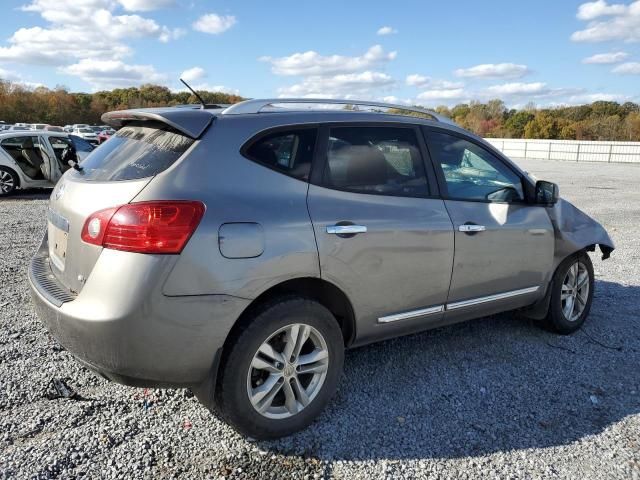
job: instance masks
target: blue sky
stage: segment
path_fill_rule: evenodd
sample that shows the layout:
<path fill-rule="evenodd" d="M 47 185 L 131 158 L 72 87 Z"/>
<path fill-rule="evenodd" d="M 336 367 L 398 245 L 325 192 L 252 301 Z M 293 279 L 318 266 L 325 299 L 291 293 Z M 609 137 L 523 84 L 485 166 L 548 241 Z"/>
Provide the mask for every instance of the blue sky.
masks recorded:
<path fill-rule="evenodd" d="M 612 3 L 602 0 L 592 2 L 539 0 L 532 2 L 464 0 L 447 2 L 405 1 L 396 2 L 275 0 L 270 2 L 183 0 L 4 0 L 0 28 L 0 77 L 33 85 L 63 85 L 74 91 L 92 91 L 152 82 L 180 90 L 179 76 L 183 74 L 195 87 L 235 92 L 247 97 L 312 96 L 377 99 L 430 106 L 498 98 L 515 107 L 532 101 L 539 106 L 586 103 L 597 100 L 640 101 L 640 0 Z"/>

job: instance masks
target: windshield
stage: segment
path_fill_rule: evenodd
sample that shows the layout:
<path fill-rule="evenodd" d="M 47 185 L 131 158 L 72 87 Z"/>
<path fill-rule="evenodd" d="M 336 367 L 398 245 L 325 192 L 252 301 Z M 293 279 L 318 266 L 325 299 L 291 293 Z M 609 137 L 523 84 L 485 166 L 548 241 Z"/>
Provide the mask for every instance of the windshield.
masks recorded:
<path fill-rule="evenodd" d="M 78 129 L 80 131 L 78 132 L 85 133 L 94 133 L 93 130 L 92 130 L 88 128 L 82 128 Z"/>
<path fill-rule="evenodd" d="M 83 171 L 81 175 L 83 179 L 98 181 L 113 181 L 138 179 L 153 176 L 165 170 L 170 166 L 193 144 L 194 140 L 171 129 L 165 124 L 153 122 L 130 123 L 121 129 L 106 142 L 92 152 L 82 163 Z"/>

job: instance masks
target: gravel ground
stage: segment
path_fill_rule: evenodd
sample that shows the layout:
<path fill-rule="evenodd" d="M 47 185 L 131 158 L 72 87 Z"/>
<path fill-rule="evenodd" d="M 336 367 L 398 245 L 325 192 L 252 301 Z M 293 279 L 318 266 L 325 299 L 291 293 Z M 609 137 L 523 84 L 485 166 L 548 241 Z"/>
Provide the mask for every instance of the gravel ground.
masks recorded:
<path fill-rule="evenodd" d="M 554 336 L 509 313 L 361 348 L 347 353 L 344 377 L 337 396 L 317 422 L 300 434 L 275 442 L 250 443 L 208 413 L 187 391 L 133 389 L 104 381 L 82 367 L 48 335 L 31 308 L 25 276 L 26 266 L 42 235 L 47 193 L 24 192 L 0 204 L 0 478 L 169 478 L 479 478 L 640 478 L 640 187 L 640 166 L 606 165 L 520 161 L 523 166 L 542 178 L 558 181 L 563 195 L 603 223 L 619 247 L 606 263 L 593 256 L 596 273 L 596 296 L 590 317 L 583 330 L 569 337 Z M 47 400 L 43 394 L 51 378 L 64 378 L 83 398 Z"/>

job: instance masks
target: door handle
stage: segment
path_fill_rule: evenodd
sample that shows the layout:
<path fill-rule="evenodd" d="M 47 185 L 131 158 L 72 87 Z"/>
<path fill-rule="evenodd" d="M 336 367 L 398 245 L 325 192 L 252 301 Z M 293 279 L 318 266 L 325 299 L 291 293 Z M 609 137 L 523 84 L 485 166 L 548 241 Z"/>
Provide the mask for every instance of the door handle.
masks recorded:
<path fill-rule="evenodd" d="M 470 224 L 464 224 L 457 227 L 460 232 L 470 233 L 474 233 L 481 232 L 486 230 L 486 227 L 482 225 Z"/>
<path fill-rule="evenodd" d="M 345 235 L 353 235 L 367 232 L 367 227 L 360 225 L 333 225 L 325 227 L 328 234 Z"/>

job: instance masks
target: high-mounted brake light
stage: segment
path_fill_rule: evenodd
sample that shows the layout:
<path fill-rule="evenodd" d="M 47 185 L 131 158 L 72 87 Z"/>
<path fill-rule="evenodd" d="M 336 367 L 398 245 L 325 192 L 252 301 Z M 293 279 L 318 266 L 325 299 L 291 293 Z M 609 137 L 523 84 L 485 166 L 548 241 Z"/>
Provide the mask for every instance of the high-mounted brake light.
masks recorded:
<path fill-rule="evenodd" d="M 87 243 L 101 246 L 105 248 L 141 253 L 168 254 L 176 254 L 181 252 L 200 222 L 205 210 L 204 204 L 196 201 L 151 201 L 128 204 L 95 212 L 86 220 L 81 233 L 81 239 Z"/>

